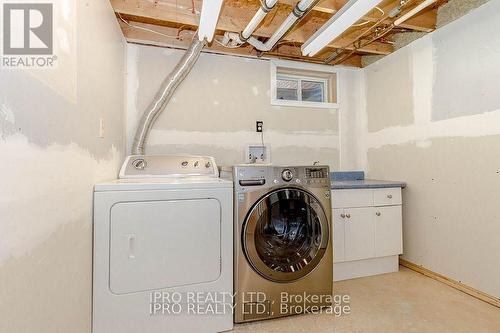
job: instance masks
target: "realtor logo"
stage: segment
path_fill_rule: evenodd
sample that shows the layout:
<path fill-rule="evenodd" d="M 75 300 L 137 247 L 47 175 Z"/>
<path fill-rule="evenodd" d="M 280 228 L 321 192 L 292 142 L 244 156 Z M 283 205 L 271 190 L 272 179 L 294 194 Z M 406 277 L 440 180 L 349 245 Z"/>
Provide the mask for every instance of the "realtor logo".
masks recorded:
<path fill-rule="evenodd" d="M 53 54 L 53 3 L 3 3 L 3 55 L 1 63 L 2 67 L 53 67 L 53 63 L 56 58 Z"/>

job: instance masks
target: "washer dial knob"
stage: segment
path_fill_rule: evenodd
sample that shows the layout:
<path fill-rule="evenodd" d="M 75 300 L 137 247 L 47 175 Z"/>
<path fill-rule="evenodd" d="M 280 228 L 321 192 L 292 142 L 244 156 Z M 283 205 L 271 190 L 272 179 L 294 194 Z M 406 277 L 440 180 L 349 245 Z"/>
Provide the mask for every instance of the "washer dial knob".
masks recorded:
<path fill-rule="evenodd" d="M 289 169 L 284 169 L 282 172 L 282 178 L 283 180 L 288 182 L 292 180 L 293 178 L 293 174 L 291 170 Z"/>

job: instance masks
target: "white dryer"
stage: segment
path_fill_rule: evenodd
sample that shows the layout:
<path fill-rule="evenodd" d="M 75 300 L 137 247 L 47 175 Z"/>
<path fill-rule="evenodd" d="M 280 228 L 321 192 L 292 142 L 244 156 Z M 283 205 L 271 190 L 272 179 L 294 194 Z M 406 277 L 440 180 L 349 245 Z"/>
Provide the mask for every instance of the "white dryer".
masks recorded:
<path fill-rule="evenodd" d="M 209 157 L 177 156 L 159 156 L 129 156 L 120 173 L 121 179 L 95 185 L 94 195 L 93 333 L 196 332 L 212 333 L 233 329 L 232 307 L 233 275 L 233 236 L 232 209 L 233 183 L 219 178 L 214 159 Z"/>

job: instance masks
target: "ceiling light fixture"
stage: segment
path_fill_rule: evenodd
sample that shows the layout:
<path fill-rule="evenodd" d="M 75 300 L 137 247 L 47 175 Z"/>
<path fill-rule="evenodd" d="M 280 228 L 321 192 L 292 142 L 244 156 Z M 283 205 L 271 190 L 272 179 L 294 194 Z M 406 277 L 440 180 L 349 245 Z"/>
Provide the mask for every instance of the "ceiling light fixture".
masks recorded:
<path fill-rule="evenodd" d="M 338 37 L 367 13 L 381 2 L 383 0 L 350 0 L 314 34 L 301 46 L 303 56 L 313 56 Z"/>
<path fill-rule="evenodd" d="M 394 26 L 398 26 L 424 9 L 437 1 L 438 0 L 426 0 L 415 7 L 394 21 Z"/>
<path fill-rule="evenodd" d="M 206 40 L 207 42 L 211 42 L 213 38 L 215 32 L 216 26 L 222 6 L 223 0 L 211 0 L 209 1 L 202 1 L 202 7 L 200 21 L 198 31 L 198 37 L 200 41 Z"/>

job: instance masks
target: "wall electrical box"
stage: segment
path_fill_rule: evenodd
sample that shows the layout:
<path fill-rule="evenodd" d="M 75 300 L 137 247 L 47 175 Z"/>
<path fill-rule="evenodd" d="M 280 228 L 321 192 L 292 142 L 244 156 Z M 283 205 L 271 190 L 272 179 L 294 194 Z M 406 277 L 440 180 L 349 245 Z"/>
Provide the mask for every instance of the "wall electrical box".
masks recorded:
<path fill-rule="evenodd" d="M 260 144 L 256 144 L 254 145 L 247 145 L 245 162 L 249 164 L 269 164 L 270 162 L 270 151 L 269 146 Z"/>

